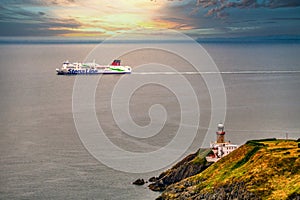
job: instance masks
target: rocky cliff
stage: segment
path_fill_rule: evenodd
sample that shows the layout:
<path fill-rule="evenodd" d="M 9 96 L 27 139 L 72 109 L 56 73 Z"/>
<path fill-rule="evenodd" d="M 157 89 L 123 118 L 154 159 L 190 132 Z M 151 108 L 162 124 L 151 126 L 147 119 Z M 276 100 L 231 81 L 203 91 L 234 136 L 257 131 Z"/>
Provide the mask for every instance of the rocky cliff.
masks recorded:
<path fill-rule="evenodd" d="M 300 199 L 300 149 L 298 146 L 298 141 L 290 140 L 283 140 L 270 139 L 262 140 L 250 141 L 212 165 L 202 172 L 194 176 L 185 179 L 169 186 L 166 189 L 158 199 L 204 199 L 208 200 L 229 199 L 241 199 L 245 200 L 260 199 L 280 200 L 287 199 Z"/>
<path fill-rule="evenodd" d="M 208 149 L 201 149 L 196 152 L 197 153 L 191 154 L 189 155 L 175 165 L 170 169 L 160 174 L 158 178 L 152 178 L 149 180 L 155 182 L 151 184 L 150 183 L 149 188 L 154 191 L 162 191 L 166 189 L 166 187 L 174 183 L 176 183 L 184 179 L 197 174 L 201 172 L 212 164 L 213 163 L 210 163 L 206 162 L 205 156 L 212 150 Z"/>

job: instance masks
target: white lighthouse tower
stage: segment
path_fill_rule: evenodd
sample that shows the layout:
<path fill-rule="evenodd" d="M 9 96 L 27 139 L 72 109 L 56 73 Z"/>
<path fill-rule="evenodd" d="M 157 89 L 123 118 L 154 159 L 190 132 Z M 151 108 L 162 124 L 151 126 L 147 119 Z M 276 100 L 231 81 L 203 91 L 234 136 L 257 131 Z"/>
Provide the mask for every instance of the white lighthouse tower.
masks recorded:
<path fill-rule="evenodd" d="M 210 155 L 206 157 L 206 160 L 209 162 L 215 162 L 219 160 L 221 158 L 227 155 L 239 147 L 238 145 L 232 144 L 229 142 L 225 142 L 225 136 L 224 125 L 223 123 L 219 123 L 217 126 L 217 131 L 216 133 L 217 139 L 215 142 L 211 142 L 210 146 L 212 150 L 213 154 Z"/>

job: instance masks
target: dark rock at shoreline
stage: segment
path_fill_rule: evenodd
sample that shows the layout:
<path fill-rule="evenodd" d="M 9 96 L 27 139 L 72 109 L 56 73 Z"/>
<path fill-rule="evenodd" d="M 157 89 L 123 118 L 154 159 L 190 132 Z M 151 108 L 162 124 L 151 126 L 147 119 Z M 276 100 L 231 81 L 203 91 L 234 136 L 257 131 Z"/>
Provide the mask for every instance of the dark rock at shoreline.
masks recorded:
<path fill-rule="evenodd" d="M 137 180 L 132 183 L 132 184 L 137 185 L 144 185 L 145 183 L 144 179 L 137 179 Z"/>
<path fill-rule="evenodd" d="M 148 181 L 151 182 L 155 182 L 160 179 L 157 177 L 151 177 L 151 179 L 150 177 Z"/>
<path fill-rule="evenodd" d="M 288 198 L 288 200 L 300 200 L 300 194 L 298 193 L 295 193 L 291 194 Z"/>
<path fill-rule="evenodd" d="M 184 179 L 197 174 L 199 173 L 211 165 L 213 163 L 210 163 L 206 162 L 205 156 L 211 151 L 207 149 L 201 149 L 195 153 L 189 155 L 175 165 L 170 169 L 160 174 L 158 178 L 156 178 L 156 181 L 148 186 L 150 190 L 157 191 L 163 191 L 167 188 L 166 187 L 174 183 L 176 183 Z"/>
<path fill-rule="evenodd" d="M 151 189 L 153 191 L 163 191 L 165 190 L 167 185 L 163 183 L 163 181 L 161 180 L 156 181 L 155 183 L 151 184 L 148 186 L 150 190 Z"/>

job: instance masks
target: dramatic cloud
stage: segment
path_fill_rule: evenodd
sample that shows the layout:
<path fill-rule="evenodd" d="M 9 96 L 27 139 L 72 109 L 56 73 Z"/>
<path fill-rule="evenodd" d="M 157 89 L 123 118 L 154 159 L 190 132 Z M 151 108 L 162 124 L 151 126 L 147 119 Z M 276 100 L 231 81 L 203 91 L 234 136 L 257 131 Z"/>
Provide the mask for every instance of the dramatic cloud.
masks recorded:
<path fill-rule="evenodd" d="M 241 9 L 250 8 L 268 8 L 273 9 L 277 8 L 298 7 L 300 6 L 300 1 L 298 0 L 242 0 L 238 1 L 226 0 L 197 0 L 197 5 L 195 6 L 199 9 L 200 7 L 207 8 L 212 8 L 207 12 L 207 16 L 215 15 L 218 17 L 225 17 L 229 14 L 225 11 L 230 8 L 237 8 Z"/>
<path fill-rule="evenodd" d="M 198 0 L 196 5 L 194 0 L 178 1 L 175 0 L 163 8 L 162 12 L 166 15 L 160 18 L 172 22 L 180 22 L 185 26 L 176 26 L 187 34 L 193 37 L 237 37 L 283 35 L 300 35 L 300 0 L 281 0 L 283 1 L 265 0 Z"/>
<path fill-rule="evenodd" d="M 71 18 L 61 18 L 53 16 L 47 14 L 49 8 L 38 7 L 34 7 L 31 9 L 27 9 L 16 5 L 8 7 L 0 5 L 0 21 L 1 27 L 0 36 L 47 36 L 63 34 L 72 33 L 72 29 L 80 28 L 83 25 L 78 21 Z"/>

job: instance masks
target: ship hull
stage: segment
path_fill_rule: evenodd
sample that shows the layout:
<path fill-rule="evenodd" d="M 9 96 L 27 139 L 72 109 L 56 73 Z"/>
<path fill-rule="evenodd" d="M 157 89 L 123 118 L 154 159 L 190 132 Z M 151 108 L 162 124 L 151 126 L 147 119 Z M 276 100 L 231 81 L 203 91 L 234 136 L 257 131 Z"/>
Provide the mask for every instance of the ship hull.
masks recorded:
<path fill-rule="evenodd" d="M 57 71 L 57 75 L 97 75 L 104 74 L 102 75 L 109 74 L 129 74 L 132 72 L 104 72 L 88 73 L 77 73 L 75 72 L 73 73 L 61 71 Z"/>
<path fill-rule="evenodd" d="M 110 70 L 112 71 L 108 70 L 87 70 L 89 69 L 81 70 L 62 70 L 58 69 L 56 71 L 58 76 L 59 75 L 91 75 L 108 74 L 129 74 L 132 72 L 130 71 L 116 71 Z"/>

